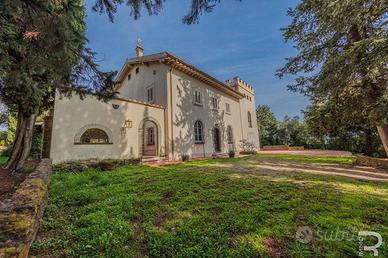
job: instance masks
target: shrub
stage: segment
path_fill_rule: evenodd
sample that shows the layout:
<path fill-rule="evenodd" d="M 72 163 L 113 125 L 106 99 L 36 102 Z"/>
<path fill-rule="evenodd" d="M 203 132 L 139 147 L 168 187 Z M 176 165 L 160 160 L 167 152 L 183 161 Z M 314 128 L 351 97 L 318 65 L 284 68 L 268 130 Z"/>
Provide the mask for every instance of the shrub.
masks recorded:
<path fill-rule="evenodd" d="M 235 151 L 233 150 L 229 150 L 229 158 L 234 158 L 235 156 Z"/>
<path fill-rule="evenodd" d="M 52 167 L 54 173 L 57 172 L 82 172 L 87 170 L 91 167 L 84 163 L 79 161 L 68 161 L 70 162 L 66 162 L 58 164 L 53 165 L 53 169 Z"/>
<path fill-rule="evenodd" d="M 182 161 L 185 161 L 183 162 L 188 161 L 189 161 L 190 157 L 189 155 L 185 154 L 181 156 Z"/>
<path fill-rule="evenodd" d="M 99 162 L 99 166 L 102 171 L 109 171 L 115 169 L 118 164 L 119 164 L 118 160 L 106 159 L 108 160 L 103 160 Z"/>
<path fill-rule="evenodd" d="M 242 140 L 241 141 L 241 149 L 240 154 L 255 154 L 257 149 L 256 144 L 245 139 L 244 139 Z"/>

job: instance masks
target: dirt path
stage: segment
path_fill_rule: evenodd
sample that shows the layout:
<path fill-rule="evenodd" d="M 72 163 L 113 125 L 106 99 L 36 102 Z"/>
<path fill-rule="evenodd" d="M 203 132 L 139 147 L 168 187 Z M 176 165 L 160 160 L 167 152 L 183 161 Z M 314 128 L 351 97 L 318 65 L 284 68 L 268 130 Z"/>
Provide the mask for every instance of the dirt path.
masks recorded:
<path fill-rule="evenodd" d="M 381 170 L 369 167 L 355 166 L 344 166 L 324 164 L 317 165 L 315 164 L 298 163 L 282 161 L 263 161 L 251 165 L 259 171 L 261 170 L 277 172 L 299 172 L 315 174 L 330 175 L 342 176 L 351 178 L 367 180 L 388 182 L 388 172 Z"/>
<path fill-rule="evenodd" d="M 257 153 L 262 154 L 284 154 L 303 155 L 310 155 L 326 157 L 349 157 L 353 154 L 352 153 L 347 151 L 327 150 L 275 150 L 271 151 L 260 151 Z"/>

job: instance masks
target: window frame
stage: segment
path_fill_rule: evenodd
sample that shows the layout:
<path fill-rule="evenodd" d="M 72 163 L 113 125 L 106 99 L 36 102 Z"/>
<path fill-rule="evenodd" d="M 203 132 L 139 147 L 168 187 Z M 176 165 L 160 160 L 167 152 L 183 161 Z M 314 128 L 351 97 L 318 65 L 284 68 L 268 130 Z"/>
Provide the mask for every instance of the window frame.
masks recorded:
<path fill-rule="evenodd" d="M 230 103 L 226 102 L 225 104 L 225 108 L 226 114 L 231 114 L 231 112 Z"/>
<path fill-rule="evenodd" d="M 228 144 L 234 144 L 234 140 L 233 129 L 231 125 L 228 125 L 227 128 L 227 140 Z"/>
<path fill-rule="evenodd" d="M 79 145 L 104 145 L 113 144 L 111 141 L 108 133 L 102 129 L 93 127 L 94 128 L 89 128 L 84 131 L 81 135 L 79 139 L 79 142 L 75 142 L 74 144 Z M 104 137 L 106 141 L 102 142 L 103 141 L 94 142 L 90 142 L 84 141 L 84 135 L 90 131 L 92 130 L 97 130 L 102 132 L 105 134 Z M 101 137 L 100 139 L 102 139 Z"/>
<path fill-rule="evenodd" d="M 218 111 L 219 109 L 219 101 L 217 97 L 211 97 L 211 100 L 212 110 Z"/>
<path fill-rule="evenodd" d="M 154 103 L 155 100 L 154 97 L 155 90 L 153 85 L 146 88 L 146 98 L 148 103 Z M 151 92 L 151 95 L 149 93 Z M 151 100 L 150 97 L 150 95 L 151 96 Z"/>
<path fill-rule="evenodd" d="M 194 123 L 194 140 L 195 144 L 203 144 L 205 143 L 204 136 L 204 126 L 202 122 L 203 121 L 197 120 Z"/>
<path fill-rule="evenodd" d="M 202 92 L 198 89 L 194 89 L 194 96 L 193 103 L 198 106 L 203 106 L 203 101 Z M 199 100 L 198 102 L 198 98 L 199 96 Z"/>
<path fill-rule="evenodd" d="M 154 127 L 148 127 L 147 130 L 147 140 L 146 142 L 148 146 L 155 145 L 155 138 L 154 140 L 155 136 L 154 138 L 155 134 L 154 136 L 155 130 L 154 132 Z"/>
<path fill-rule="evenodd" d="M 248 111 L 247 114 L 248 122 L 248 126 L 249 128 L 253 128 L 252 120 L 252 116 L 250 111 Z"/>

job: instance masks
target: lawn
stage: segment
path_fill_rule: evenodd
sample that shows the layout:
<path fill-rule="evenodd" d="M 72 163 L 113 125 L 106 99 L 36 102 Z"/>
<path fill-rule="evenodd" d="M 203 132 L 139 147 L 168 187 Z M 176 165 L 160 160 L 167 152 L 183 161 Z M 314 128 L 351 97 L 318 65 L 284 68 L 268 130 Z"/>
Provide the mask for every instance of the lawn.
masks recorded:
<path fill-rule="evenodd" d="M 277 159 L 282 162 L 289 158 L 270 156 L 256 155 L 244 158 L 197 161 L 165 167 L 131 166 L 119 168 L 111 172 L 103 172 L 92 170 L 78 174 L 62 172 L 53 175 L 50 187 L 49 200 L 44 217 L 41 223 L 38 236 L 32 248 L 32 255 L 53 257 L 249 257 L 281 255 L 295 257 L 353 257 L 359 254 L 359 242 L 356 236 L 359 230 L 371 230 L 381 233 L 384 239 L 388 239 L 388 183 L 365 181 L 336 176 L 316 175 L 299 172 L 264 173 L 254 166 L 270 160 Z M 348 168 L 349 158 L 335 158 L 303 157 L 293 157 L 292 162 L 332 163 Z M 307 244 L 296 241 L 295 234 L 299 226 L 309 226 L 314 232 L 314 239 Z M 378 250 L 381 257 L 388 257 L 388 245 L 384 243 Z M 337 231 L 337 238 L 343 237 L 345 232 L 349 237 L 345 240 L 334 240 Z"/>

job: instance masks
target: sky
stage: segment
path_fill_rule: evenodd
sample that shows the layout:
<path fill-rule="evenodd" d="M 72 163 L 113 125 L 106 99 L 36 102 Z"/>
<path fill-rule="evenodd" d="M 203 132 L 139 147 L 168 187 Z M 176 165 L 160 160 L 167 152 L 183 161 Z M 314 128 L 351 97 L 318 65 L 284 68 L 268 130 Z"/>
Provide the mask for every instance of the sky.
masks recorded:
<path fill-rule="evenodd" d="M 149 16 L 145 11 L 137 21 L 130 16 L 130 9 L 124 5 L 120 6 L 115 17 L 114 23 L 110 23 L 106 15 L 96 13 L 91 10 L 94 0 L 86 0 L 87 14 L 87 36 L 90 42 L 88 46 L 98 53 L 99 66 L 104 70 L 119 70 L 124 63 L 125 59 L 135 57 L 135 48 L 138 37 L 142 40 L 145 55 L 167 51 L 181 58 L 218 79 L 222 81 L 238 76 L 253 86 L 255 90 L 256 105 L 269 105 L 276 117 L 281 120 L 285 115 L 303 117 L 301 113 L 308 103 L 308 99 L 298 93 L 287 91 L 287 84 L 292 82 L 292 77 L 279 78 L 275 76 L 276 69 L 281 68 L 285 63 L 285 58 L 295 55 L 296 51 L 291 43 L 285 43 L 280 28 L 285 28 L 290 22 L 290 18 L 286 14 L 288 8 L 296 6 L 297 0 L 243 0 L 242 2 L 233 0 L 224 0 L 211 12 L 201 16 L 198 24 L 186 25 L 182 23 L 182 17 L 188 12 L 191 0 L 167 0 L 162 11 L 156 16 Z"/>

